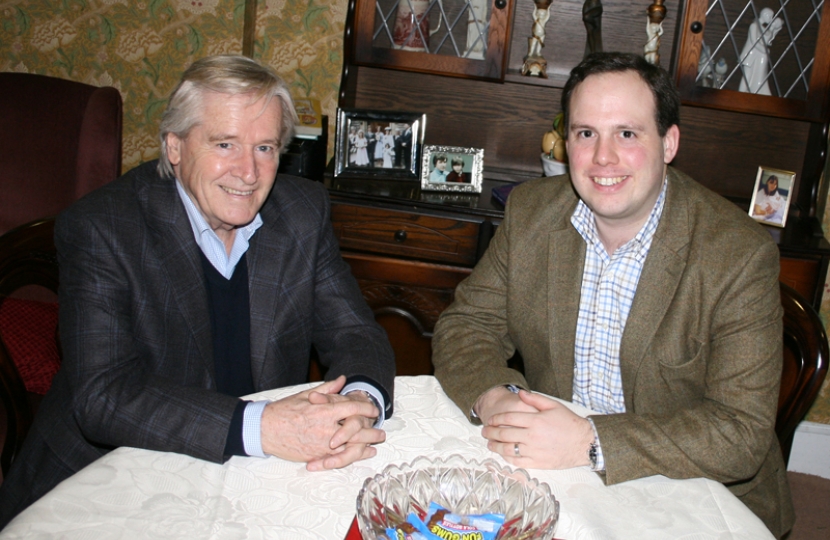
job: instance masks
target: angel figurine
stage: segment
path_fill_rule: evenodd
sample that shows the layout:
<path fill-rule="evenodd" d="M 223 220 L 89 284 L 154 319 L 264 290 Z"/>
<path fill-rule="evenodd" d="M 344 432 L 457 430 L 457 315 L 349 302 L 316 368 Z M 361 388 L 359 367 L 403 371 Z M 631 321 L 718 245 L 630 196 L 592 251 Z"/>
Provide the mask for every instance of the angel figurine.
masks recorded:
<path fill-rule="evenodd" d="M 521 71 L 522 75 L 533 76 L 537 76 L 543 78 L 547 77 L 546 73 L 547 63 L 542 54 L 542 47 L 544 47 L 545 31 L 545 25 L 549 19 L 550 15 L 550 7 L 553 0 L 533 0 L 536 6 L 533 17 L 532 35 L 528 39 L 529 49 L 528 54 L 524 59 L 524 63 Z"/>
<path fill-rule="evenodd" d="M 740 56 L 743 75 L 740 82 L 739 91 L 765 95 L 771 95 L 768 82 L 769 64 L 769 46 L 783 25 L 782 20 L 774 16 L 773 10 L 769 8 L 763 8 L 758 17 L 751 23 L 747 39 Z"/>

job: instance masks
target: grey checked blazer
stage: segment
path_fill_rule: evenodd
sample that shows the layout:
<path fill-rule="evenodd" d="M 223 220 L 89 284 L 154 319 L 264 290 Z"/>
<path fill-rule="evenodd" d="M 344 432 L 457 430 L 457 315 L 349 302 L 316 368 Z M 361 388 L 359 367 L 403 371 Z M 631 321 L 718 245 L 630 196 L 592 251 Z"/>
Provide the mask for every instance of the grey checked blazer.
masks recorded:
<path fill-rule="evenodd" d="M 60 216 L 55 229 L 60 266 L 60 331 L 64 362 L 41 406 L 22 452 L 0 489 L 0 526 L 57 483 L 117 446 L 128 446 L 181 453 L 220 463 L 237 398 L 216 393 L 209 312 L 199 250 L 173 180 L 158 177 L 155 161 L 140 166 L 109 185 L 85 197 Z M 261 211 L 263 226 L 253 235 L 247 255 L 251 317 L 251 363 L 256 391 L 306 382 L 312 343 L 332 379 L 340 375 L 369 377 L 381 385 L 393 400 L 394 357 L 384 331 L 377 325 L 341 255 L 331 227 L 327 194 L 321 184 L 281 174 Z"/>

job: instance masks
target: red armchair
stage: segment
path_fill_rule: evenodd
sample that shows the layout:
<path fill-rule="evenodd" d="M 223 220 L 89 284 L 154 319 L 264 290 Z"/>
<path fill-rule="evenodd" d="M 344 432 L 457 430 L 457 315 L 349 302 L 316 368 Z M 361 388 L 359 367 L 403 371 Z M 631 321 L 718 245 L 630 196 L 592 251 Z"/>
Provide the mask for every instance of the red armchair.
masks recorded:
<path fill-rule="evenodd" d="M 122 136 L 122 101 L 119 91 L 111 87 L 100 88 L 81 83 L 41 75 L 4 72 L 0 74 L 0 187 L 3 195 L 0 199 L 0 234 L 33 220 L 56 215 L 78 198 L 120 175 Z"/>

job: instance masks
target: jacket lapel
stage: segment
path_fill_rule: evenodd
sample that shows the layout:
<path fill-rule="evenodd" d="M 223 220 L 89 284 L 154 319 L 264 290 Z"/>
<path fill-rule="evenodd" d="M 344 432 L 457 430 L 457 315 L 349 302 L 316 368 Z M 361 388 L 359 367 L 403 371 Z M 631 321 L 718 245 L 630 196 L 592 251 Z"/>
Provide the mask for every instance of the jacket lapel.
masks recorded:
<path fill-rule="evenodd" d="M 690 243 L 689 212 L 680 182 L 670 173 L 665 206 L 639 281 L 635 297 L 626 324 L 620 348 L 621 370 L 626 410 L 633 411 L 633 390 L 639 369 L 673 298 L 687 263 L 687 255 L 683 248 Z"/>
<path fill-rule="evenodd" d="M 571 400 L 572 395 L 575 337 L 578 314 L 585 254 L 585 244 L 581 236 L 570 224 L 572 209 L 562 214 L 567 217 L 559 222 L 558 228 L 550 234 L 548 251 L 549 255 L 547 276 L 550 280 L 548 298 L 548 317 L 550 341 L 550 355 L 557 388 L 555 393 L 563 399 Z"/>
<path fill-rule="evenodd" d="M 191 225 L 177 191 L 174 180 L 156 178 L 146 183 L 138 198 L 146 203 L 148 223 L 153 232 L 156 248 L 159 254 L 161 267 L 174 298 L 178 309 L 186 322 L 215 387 L 215 368 L 213 359 L 212 336 L 204 275 L 199 254 L 199 248 L 194 239 Z"/>
<path fill-rule="evenodd" d="M 270 200 L 265 203 L 261 212 L 263 224 L 252 237 L 247 255 L 248 259 L 251 337 L 251 358 L 254 387 L 259 389 L 263 380 L 269 378 L 264 371 L 266 366 L 275 364 L 265 360 L 272 331 L 276 326 L 276 320 L 282 310 L 278 304 L 285 266 L 273 262 L 287 260 L 286 253 L 288 246 L 286 236 L 277 230 L 280 217 L 275 204 Z"/>

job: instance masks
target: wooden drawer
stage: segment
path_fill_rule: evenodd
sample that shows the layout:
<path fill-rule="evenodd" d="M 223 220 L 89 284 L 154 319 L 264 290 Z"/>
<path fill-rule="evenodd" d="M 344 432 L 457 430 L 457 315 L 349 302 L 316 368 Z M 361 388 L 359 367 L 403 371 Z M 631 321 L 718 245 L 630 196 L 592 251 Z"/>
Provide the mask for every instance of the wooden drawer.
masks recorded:
<path fill-rule="evenodd" d="M 473 266 L 476 260 L 480 223 L 394 210 L 351 205 L 332 201 L 332 221 L 341 249 L 362 251 L 415 258 L 425 260 Z"/>

